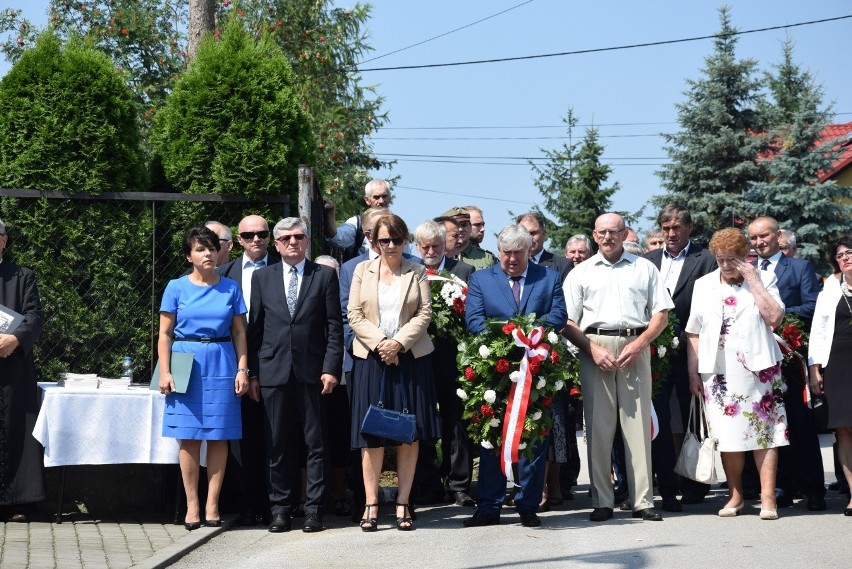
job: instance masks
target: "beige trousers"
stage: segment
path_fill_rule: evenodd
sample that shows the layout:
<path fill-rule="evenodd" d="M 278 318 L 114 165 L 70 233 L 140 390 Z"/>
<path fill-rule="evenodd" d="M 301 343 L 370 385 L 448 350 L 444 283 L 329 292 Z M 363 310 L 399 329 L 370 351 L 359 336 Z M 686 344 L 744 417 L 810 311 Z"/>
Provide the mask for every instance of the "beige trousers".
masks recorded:
<path fill-rule="evenodd" d="M 617 422 L 621 425 L 624 440 L 627 475 L 631 502 L 634 512 L 654 506 L 651 482 L 651 386 L 650 351 L 646 349 L 631 367 L 614 371 L 602 371 L 588 354 L 581 353 L 580 360 L 581 383 L 584 402 L 584 410 L 593 507 L 614 507 L 614 495 L 611 480 L 611 453 Z M 629 338 L 588 334 L 591 341 L 602 346 L 617 356 L 625 346 L 636 338 Z"/>

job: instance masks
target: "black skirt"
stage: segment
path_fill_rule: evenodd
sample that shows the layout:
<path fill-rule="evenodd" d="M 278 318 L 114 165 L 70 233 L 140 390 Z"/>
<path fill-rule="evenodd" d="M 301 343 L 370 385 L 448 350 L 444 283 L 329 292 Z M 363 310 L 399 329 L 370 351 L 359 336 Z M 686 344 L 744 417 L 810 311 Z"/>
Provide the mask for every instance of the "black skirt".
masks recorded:
<path fill-rule="evenodd" d="M 841 298 L 836 308 L 835 319 L 835 325 L 829 358 L 829 363 L 824 372 L 824 388 L 828 411 L 828 428 L 852 427 L 852 316 L 845 300 Z"/>
<path fill-rule="evenodd" d="M 351 410 L 351 449 L 374 448 L 401 444 L 394 441 L 388 441 L 377 437 L 361 434 L 360 428 L 369 406 L 379 401 L 379 391 L 382 374 L 385 373 L 385 392 L 382 405 L 387 409 L 402 410 L 400 387 L 401 380 L 407 389 L 409 404 L 409 413 L 413 412 L 416 416 L 417 431 L 415 440 L 433 442 L 440 437 L 440 420 L 437 409 L 436 396 L 431 355 L 427 355 L 416 359 L 409 353 L 399 353 L 399 366 L 386 366 L 375 352 L 371 352 L 367 359 L 353 357 L 353 367 L 351 382 L 348 386 Z"/>

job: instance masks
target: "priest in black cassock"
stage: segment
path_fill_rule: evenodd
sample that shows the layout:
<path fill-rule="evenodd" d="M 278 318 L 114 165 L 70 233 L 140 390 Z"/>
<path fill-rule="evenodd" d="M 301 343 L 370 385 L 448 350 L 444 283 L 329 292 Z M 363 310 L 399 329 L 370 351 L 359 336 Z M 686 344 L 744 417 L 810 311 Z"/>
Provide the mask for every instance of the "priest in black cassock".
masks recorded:
<path fill-rule="evenodd" d="M 27 522 L 32 505 L 46 497 L 43 473 L 43 450 L 32 434 L 38 411 L 38 391 L 33 354 L 33 348 L 42 330 L 43 316 L 33 271 L 17 265 L 4 255 L 9 239 L 5 224 L 0 219 L 0 305 L 24 316 L 23 320 L 11 334 L 0 331 L 0 521 Z"/>

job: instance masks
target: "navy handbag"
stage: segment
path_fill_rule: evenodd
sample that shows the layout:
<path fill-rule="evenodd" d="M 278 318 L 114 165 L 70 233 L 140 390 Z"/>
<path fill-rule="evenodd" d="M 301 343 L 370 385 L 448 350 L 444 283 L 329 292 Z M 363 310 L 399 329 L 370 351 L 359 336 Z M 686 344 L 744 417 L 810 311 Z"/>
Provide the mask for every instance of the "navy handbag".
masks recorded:
<path fill-rule="evenodd" d="M 414 441 L 416 433 L 416 415 L 408 413 L 408 393 L 400 369 L 400 382 L 402 405 L 402 412 L 383 408 L 383 402 L 386 370 L 383 370 L 380 386 L 379 400 L 376 405 L 370 405 L 361 425 L 361 434 L 369 435 L 408 444 Z"/>

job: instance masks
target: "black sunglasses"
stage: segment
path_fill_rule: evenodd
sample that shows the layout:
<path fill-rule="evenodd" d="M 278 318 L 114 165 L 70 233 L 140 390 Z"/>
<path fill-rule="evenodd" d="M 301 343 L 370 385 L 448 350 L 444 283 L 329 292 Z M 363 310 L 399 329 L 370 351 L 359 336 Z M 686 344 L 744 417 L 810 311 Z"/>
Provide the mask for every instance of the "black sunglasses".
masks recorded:
<path fill-rule="evenodd" d="M 306 238 L 306 234 L 293 234 L 291 235 L 286 235 L 280 236 L 276 239 L 279 243 L 286 244 L 292 239 L 295 239 L 298 243 Z"/>
<path fill-rule="evenodd" d="M 401 246 L 405 240 L 401 237 L 395 237 L 393 238 L 382 238 L 376 239 L 381 246 L 386 247 L 392 242 L 395 246 Z"/>
<path fill-rule="evenodd" d="M 249 241 L 253 240 L 255 236 L 259 237 L 260 239 L 264 239 L 268 238 L 270 233 L 267 229 L 263 231 L 251 232 L 252 231 L 242 232 L 238 235 L 244 240 Z"/>

